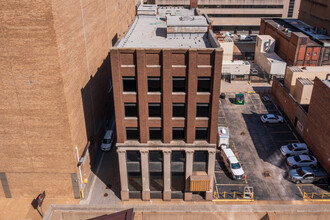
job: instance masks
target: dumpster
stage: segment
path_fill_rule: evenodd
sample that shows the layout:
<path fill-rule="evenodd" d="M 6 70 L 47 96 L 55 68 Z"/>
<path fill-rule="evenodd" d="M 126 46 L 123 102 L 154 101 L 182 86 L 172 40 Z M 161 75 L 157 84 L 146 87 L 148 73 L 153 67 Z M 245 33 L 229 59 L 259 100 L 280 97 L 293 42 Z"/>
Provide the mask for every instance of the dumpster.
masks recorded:
<path fill-rule="evenodd" d="M 244 105 L 245 100 L 244 99 L 244 94 L 243 94 L 239 93 L 241 94 L 236 94 L 235 97 L 235 104 L 240 105 Z"/>
<path fill-rule="evenodd" d="M 221 149 L 225 149 L 225 148 L 229 147 L 229 139 L 230 137 L 228 127 L 218 127 L 218 132 L 219 138 L 218 136 L 219 140 L 218 147 L 221 147 Z"/>

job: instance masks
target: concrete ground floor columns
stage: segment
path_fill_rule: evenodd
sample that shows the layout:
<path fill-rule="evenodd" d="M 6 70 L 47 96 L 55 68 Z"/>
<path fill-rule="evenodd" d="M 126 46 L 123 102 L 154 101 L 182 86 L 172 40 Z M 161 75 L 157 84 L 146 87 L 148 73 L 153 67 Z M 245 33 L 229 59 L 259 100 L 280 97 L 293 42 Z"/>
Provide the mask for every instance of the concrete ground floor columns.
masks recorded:
<path fill-rule="evenodd" d="M 216 151 L 215 145 L 208 144 L 199 146 L 194 145 L 187 147 L 183 146 L 179 147 L 175 146 L 171 147 L 146 147 L 118 146 L 117 153 L 118 153 L 121 188 L 121 200 L 126 201 L 130 199 L 132 190 L 130 192 L 129 188 L 134 188 L 133 190 L 139 194 L 142 200 L 147 201 L 151 199 L 151 193 L 156 189 L 152 189 L 151 184 L 157 182 L 159 187 L 162 187 L 156 192 L 161 194 L 163 200 L 168 201 L 172 199 L 173 188 L 174 188 L 173 184 L 180 187 L 181 182 L 177 183 L 172 182 L 176 180 L 172 179 L 173 172 L 179 172 L 183 174 L 184 181 L 182 184 L 182 198 L 187 201 L 193 200 L 193 193 L 190 189 L 190 176 L 193 175 L 194 171 L 205 171 L 204 173 L 209 177 L 210 181 L 209 191 L 205 191 L 205 200 L 212 200 L 214 180 L 215 155 Z M 179 151 L 183 153 L 182 164 L 177 165 L 171 155 L 175 151 Z M 162 180 L 154 180 L 151 174 L 154 170 L 156 166 L 162 176 Z M 155 151 L 159 152 L 163 156 L 157 161 L 156 161 L 150 157 L 150 152 L 155 152 Z M 204 163 L 199 161 L 195 154 L 197 152 L 202 152 L 207 156 Z M 138 155 L 135 162 L 128 158 L 127 153 L 134 150 Z M 129 178 L 130 172 L 136 172 L 137 178 Z M 179 171 L 174 169 L 182 169 Z"/>

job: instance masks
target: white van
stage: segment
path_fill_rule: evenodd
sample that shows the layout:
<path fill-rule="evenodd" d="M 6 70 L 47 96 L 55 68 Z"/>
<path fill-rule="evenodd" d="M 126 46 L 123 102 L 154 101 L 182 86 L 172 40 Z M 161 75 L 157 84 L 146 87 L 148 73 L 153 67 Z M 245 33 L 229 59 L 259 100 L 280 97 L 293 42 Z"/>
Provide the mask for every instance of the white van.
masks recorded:
<path fill-rule="evenodd" d="M 218 127 L 218 133 L 219 137 L 217 138 L 219 138 L 218 147 L 222 148 L 220 149 L 224 149 L 228 147 L 229 147 L 229 136 L 230 138 L 228 127 L 220 127 L 222 126 Z"/>
<path fill-rule="evenodd" d="M 107 130 L 103 139 L 101 146 L 101 150 L 104 151 L 110 151 L 112 146 L 114 137 L 113 130 Z"/>
<path fill-rule="evenodd" d="M 244 172 L 241 166 L 241 165 L 231 149 L 227 148 L 226 149 L 222 149 L 220 155 L 226 167 L 230 173 L 232 178 L 240 180 L 241 179 L 244 177 Z"/>

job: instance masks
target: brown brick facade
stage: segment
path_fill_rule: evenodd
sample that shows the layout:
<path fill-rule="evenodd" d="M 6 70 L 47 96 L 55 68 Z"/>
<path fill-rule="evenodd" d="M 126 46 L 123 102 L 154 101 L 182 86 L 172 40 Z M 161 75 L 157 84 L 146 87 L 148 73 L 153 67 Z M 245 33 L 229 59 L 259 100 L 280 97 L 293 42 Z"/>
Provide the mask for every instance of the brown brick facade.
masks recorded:
<path fill-rule="evenodd" d="M 271 91 L 277 102 L 300 134 L 305 142 L 322 165 L 327 170 L 328 174 L 330 170 L 329 162 L 330 154 L 329 156 L 330 138 L 329 134 L 330 126 L 328 119 L 330 116 L 329 110 L 330 106 L 329 102 L 330 98 L 330 88 L 318 78 L 316 76 L 314 83 L 311 101 L 308 109 L 308 113 L 306 113 L 284 86 L 276 79 L 274 79 Z"/>
<path fill-rule="evenodd" d="M 330 165 L 329 161 L 330 155 L 330 134 L 329 136 L 330 128 L 329 118 L 330 116 L 330 88 L 318 78 L 315 78 L 313 90 L 310 104 L 308 113 L 308 117 L 304 127 L 303 138 L 325 169 L 330 173 Z"/>
<path fill-rule="evenodd" d="M 299 14 L 298 18 L 312 26 L 314 26 L 320 29 L 324 27 L 327 31 L 328 35 L 330 34 L 330 1 L 326 0 L 301 0 Z"/>
<path fill-rule="evenodd" d="M 8 1 L 0 4 L 0 45 L 1 107 L 0 156 L 1 160 L 0 171 L 6 173 L 9 187 L 12 197 L 34 197 L 45 189 L 48 197 L 73 197 L 71 174 L 77 173 L 77 162 L 75 146 L 79 147 L 79 154 L 81 155 L 89 137 L 94 136 L 97 142 L 103 134 L 106 114 L 105 109 L 107 94 L 109 89 L 110 71 L 109 49 L 119 36 L 125 32 L 135 15 L 135 7 L 134 0 L 116 1 L 82 1 L 76 0 L 72 1 L 56 0 L 54 1 Z M 88 159 L 83 168 L 83 178 L 87 177 L 90 171 Z M 1 185 L 0 197 L 4 197 Z"/>
<path fill-rule="evenodd" d="M 160 172 L 163 184 L 156 192 L 165 200 L 171 200 L 173 187 L 172 182 L 173 172 L 178 172 L 184 179 L 184 184 L 178 183 L 182 188 L 179 193 L 184 191 L 184 200 L 192 200 L 192 193 L 189 189 L 190 176 L 193 175 L 194 153 L 205 152 L 207 156 L 206 164 L 207 168 L 202 172 L 210 181 L 210 190 L 205 193 L 205 200 L 211 200 L 213 193 L 213 181 L 217 132 L 222 56 L 222 50 L 218 48 L 214 49 L 138 49 L 112 48 L 110 54 L 116 122 L 117 140 L 117 150 L 119 157 L 119 161 L 121 181 L 121 200 L 128 200 L 137 193 L 141 195 L 142 200 L 150 200 L 156 189 L 150 187 L 156 180 L 152 177 L 155 167 L 149 164 L 148 159 L 155 152 L 159 152 L 163 156 L 155 163 L 162 164 L 156 172 Z M 123 77 L 136 77 L 136 92 L 123 91 Z M 161 92 L 148 92 L 148 77 L 160 77 Z M 185 77 L 185 92 L 173 92 L 173 77 Z M 198 77 L 210 77 L 210 92 L 198 92 Z M 147 106 L 151 103 L 160 103 L 162 111 L 160 117 L 149 117 L 149 110 Z M 125 103 L 137 103 L 137 117 L 125 117 Z M 208 117 L 197 117 L 196 113 L 197 103 L 209 104 L 209 110 Z M 185 103 L 185 113 L 183 117 L 173 117 L 173 103 Z M 176 152 L 183 152 L 184 156 L 182 169 L 171 162 L 171 155 Z M 138 128 L 139 134 L 138 140 L 127 140 L 126 128 Z M 196 128 L 208 128 L 207 138 L 203 140 L 196 140 Z M 149 128 L 161 128 L 161 137 L 157 140 L 150 140 Z M 184 128 L 185 133 L 182 141 L 173 138 L 173 128 Z M 137 152 L 140 156 L 139 162 L 129 162 L 128 153 Z M 140 184 L 141 188 L 134 188 Z M 132 185 L 132 181 L 137 183 Z"/>
<path fill-rule="evenodd" d="M 277 23 L 276 23 L 269 19 L 261 19 L 260 30 L 260 35 L 269 35 L 273 37 L 276 41 L 275 51 L 288 65 L 299 66 L 311 66 L 330 65 L 330 60 L 327 56 L 323 56 L 326 51 L 326 48 L 314 42 L 306 35 L 302 33 L 298 32 L 292 32 L 289 34 L 277 28 Z"/>
<path fill-rule="evenodd" d="M 162 127 L 163 134 L 162 143 L 170 143 L 172 140 L 172 127 L 185 127 L 186 131 L 186 135 L 185 139 L 186 143 L 193 143 L 195 140 L 195 127 L 209 127 L 209 133 L 208 142 L 211 144 L 216 144 L 217 123 L 220 89 L 221 69 L 222 51 L 218 49 L 148 49 L 124 49 L 112 48 L 110 54 L 112 69 L 112 77 L 113 81 L 117 136 L 117 143 L 125 143 L 126 139 L 125 127 L 139 127 L 139 143 L 147 143 L 149 140 L 149 127 Z M 182 76 L 186 78 L 187 93 L 172 93 L 172 76 Z M 162 93 L 148 93 L 147 76 L 159 76 L 162 80 Z M 137 92 L 133 93 L 123 92 L 123 87 L 122 76 L 136 76 L 137 84 Z M 211 93 L 201 93 L 197 92 L 197 78 L 202 76 L 205 77 L 211 77 Z M 162 118 L 148 118 L 148 103 L 162 103 Z M 172 118 L 172 103 L 186 103 L 186 118 Z M 125 118 L 124 105 L 127 102 L 137 102 L 138 110 L 138 118 Z M 196 118 L 196 103 L 210 103 L 210 114 L 209 118 Z"/>

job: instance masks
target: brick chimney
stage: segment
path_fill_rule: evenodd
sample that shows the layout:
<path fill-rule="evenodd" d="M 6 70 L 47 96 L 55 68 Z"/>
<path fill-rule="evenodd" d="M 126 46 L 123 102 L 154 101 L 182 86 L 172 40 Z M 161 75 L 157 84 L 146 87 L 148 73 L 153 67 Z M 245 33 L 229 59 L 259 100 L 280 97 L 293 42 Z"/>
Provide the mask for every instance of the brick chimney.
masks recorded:
<path fill-rule="evenodd" d="M 198 0 L 190 0 L 190 8 L 197 8 L 198 6 Z"/>

